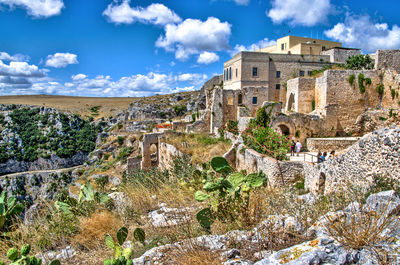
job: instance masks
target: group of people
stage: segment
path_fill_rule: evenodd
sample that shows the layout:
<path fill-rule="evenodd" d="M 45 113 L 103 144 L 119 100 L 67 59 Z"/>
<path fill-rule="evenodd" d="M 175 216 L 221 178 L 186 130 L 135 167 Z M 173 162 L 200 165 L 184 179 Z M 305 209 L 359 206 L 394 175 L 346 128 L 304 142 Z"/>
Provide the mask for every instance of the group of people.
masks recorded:
<path fill-rule="evenodd" d="M 329 159 L 331 159 L 335 157 L 335 150 L 334 150 L 329 153 L 329 156 L 327 152 L 318 152 L 317 159 L 317 163 L 321 163 Z M 292 137 L 291 152 L 291 156 L 294 156 L 296 152 L 297 156 L 299 156 L 300 151 L 301 153 L 302 145 L 299 140 L 295 141 Z"/>
<path fill-rule="evenodd" d="M 321 163 L 329 159 L 331 159 L 335 157 L 335 151 L 333 151 L 335 150 L 331 151 L 329 155 L 328 154 L 327 152 L 318 152 L 317 159 L 317 163 Z"/>
<path fill-rule="evenodd" d="M 296 143 L 294 140 L 295 139 L 292 139 L 291 152 L 291 156 L 295 156 L 294 155 L 296 151 L 297 156 L 299 156 L 300 151 L 301 153 L 302 145 L 298 139 Z"/>

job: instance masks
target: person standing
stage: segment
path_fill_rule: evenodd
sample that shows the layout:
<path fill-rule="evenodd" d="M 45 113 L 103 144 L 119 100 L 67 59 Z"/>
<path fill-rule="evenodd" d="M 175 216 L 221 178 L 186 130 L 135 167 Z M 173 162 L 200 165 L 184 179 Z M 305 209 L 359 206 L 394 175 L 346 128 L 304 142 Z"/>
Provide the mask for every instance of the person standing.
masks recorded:
<path fill-rule="evenodd" d="M 296 152 L 298 157 L 300 152 L 301 151 L 302 145 L 300 142 L 301 141 L 297 141 L 296 146 Z"/>
<path fill-rule="evenodd" d="M 294 156 L 295 153 L 296 143 L 292 138 L 291 152 L 291 156 Z"/>

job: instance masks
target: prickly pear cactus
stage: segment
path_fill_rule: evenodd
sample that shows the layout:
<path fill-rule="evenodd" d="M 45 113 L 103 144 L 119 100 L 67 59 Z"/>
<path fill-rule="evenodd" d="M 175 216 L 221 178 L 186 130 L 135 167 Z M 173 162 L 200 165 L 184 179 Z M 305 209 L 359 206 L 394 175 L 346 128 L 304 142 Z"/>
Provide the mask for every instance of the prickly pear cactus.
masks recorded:
<path fill-rule="evenodd" d="M 203 173 L 196 172 L 196 176 L 206 176 L 203 181 L 203 185 L 202 190 L 195 191 L 195 199 L 200 202 L 208 201 L 208 206 L 197 213 L 196 217 L 200 225 L 208 231 L 216 218 L 222 221 L 231 221 L 237 218 L 241 211 L 243 209 L 248 207 L 251 189 L 263 186 L 266 182 L 266 176 L 261 172 L 247 175 L 243 172 L 233 172 L 233 170 L 225 158 L 221 157 L 215 157 L 210 161 L 211 169 L 204 167 Z"/>
<path fill-rule="evenodd" d="M 17 248 L 12 248 L 8 250 L 7 254 L 7 258 L 12 262 L 11 265 L 40 265 L 42 264 L 42 260 L 33 256 L 28 256 L 32 247 L 28 244 L 24 244 L 19 252 Z M 61 265 L 60 261 L 58 260 L 54 260 L 49 263 L 49 265 Z M 4 261 L 0 261 L 0 265 L 5 265 Z"/>
<path fill-rule="evenodd" d="M 104 260 L 104 265 L 132 265 L 133 263 L 131 259 L 133 255 L 133 251 L 132 248 L 127 248 L 123 249 L 122 246 L 127 238 L 129 230 L 125 227 L 121 227 L 116 234 L 117 242 L 114 241 L 113 237 L 107 234 L 105 237 L 105 242 L 108 247 L 114 250 L 114 258 Z M 136 228 L 134 231 L 134 239 L 144 244 L 145 242 L 145 234 L 144 230 L 140 228 Z"/>

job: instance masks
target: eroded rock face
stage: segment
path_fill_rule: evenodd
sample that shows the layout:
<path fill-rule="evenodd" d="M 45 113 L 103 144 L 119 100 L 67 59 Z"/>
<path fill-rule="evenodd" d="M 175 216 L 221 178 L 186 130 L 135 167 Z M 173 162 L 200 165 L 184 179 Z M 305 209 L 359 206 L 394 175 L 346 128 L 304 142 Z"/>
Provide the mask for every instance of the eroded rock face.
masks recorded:
<path fill-rule="evenodd" d="M 400 197 L 392 190 L 371 195 L 364 206 L 356 202 L 352 203 L 342 211 L 331 212 L 321 217 L 309 230 L 305 230 L 294 217 L 279 215 L 269 217 L 251 231 L 232 231 L 223 235 L 215 235 L 203 236 L 151 249 L 139 258 L 133 260 L 133 264 L 165 264 L 170 253 L 178 249 L 183 252 L 197 247 L 204 250 L 219 254 L 221 263 L 226 265 L 237 264 L 275 265 L 286 264 L 294 265 L 315 264 L 356 264 L 373 265 L 378 263 L 373 251 L 368 247 L 352 250 L 346 248 L 329 235 L 326 230 L 327 220 L 342 217 L 346 214 L 354 215 L 380 209 L 380 205 L 393 205 L 393 210 L 399 205 Z M 283 232 L 296 232 L 307 236 L 314 235 L 314 239 L 277 251 L 269 251 L 264 248 L 263 242 L 270 242 L 274 238 L 269 238 L 266 229 Z M 395 253 L 395 250 L 400 248 L 400 221 L 395 218 L 390 227 L 382 232 L 393 238 L 393 243 L 383 242 L 380 247 L 390 253 Z M 398 212 L 388 211 L 388 216 Z"/>

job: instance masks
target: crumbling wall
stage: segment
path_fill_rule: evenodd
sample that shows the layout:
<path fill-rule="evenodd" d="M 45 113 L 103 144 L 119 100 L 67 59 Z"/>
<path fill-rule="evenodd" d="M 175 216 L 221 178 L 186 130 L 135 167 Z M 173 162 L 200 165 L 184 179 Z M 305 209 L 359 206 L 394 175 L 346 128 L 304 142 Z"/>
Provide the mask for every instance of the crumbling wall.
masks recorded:
<path fill-rule="evenodd" d="M 173 161 L 176 157 L 180 157 L 184 154 L 174 146 L 170 144 L 168 144 L 164 142 L 160 142 L 159 153 L 159 168 L 162 170 L 169 170 L 173 165 Z"/>
<path fill-rule="evenodd" d="M 313 111 L 312 106 L 312 102 L 315 101 L 315 79 L 311 78 L 297 78 L 288 80 L 287 84 L 286 105 L 285 110 L 288 111 L 303 113 L 307 114 Z"/>
<path fill-rule="evenodd" d="M 361 51 L 359 49 L 355 49 L 337 48 L 333 48 L 325 51 L 322 51 L 321 54 L 330 56 L 330 62 L 333 63 L 345 63 L 347 59 L 351 56 L 361 55 Z"/>
<path fill-rule="evenodd" d="M 246 170 L 248 174 L 251 173 L 256 173 L 262 171 L 267 177 L 270 185 L 275 186 L 279 186 L 283 185 L 282 181 L 282 177 L 284 184 L 292 183 L 297 181 L 303 178 L 303 162 L 278 161 L 282 171 L 282 176 L 278 167 L 276 160 L 270 157 L 261 154 L 251 149 L 245 149 L 244 145 L 240 145 L 237 149 L 236 156 L 236 168 L 238 171 L 242 170 Z"/>
<path fill-rule="evenodd" d="M 392 127 L 375 131 L 361 138 L 358 142 L 347 149 L 345 153 L 323 163 L 310 167 L 305 167 L 305 186 L 310 192 L 327 194 L 338 190 L 347 188 L 348 185 L 352 185 L 366 188 L 371 185 L 376 177 L 383 177 L 399 181 L 400 179 L 400 155 L 398 150 L 400 149 L 400 127 Z"/>

